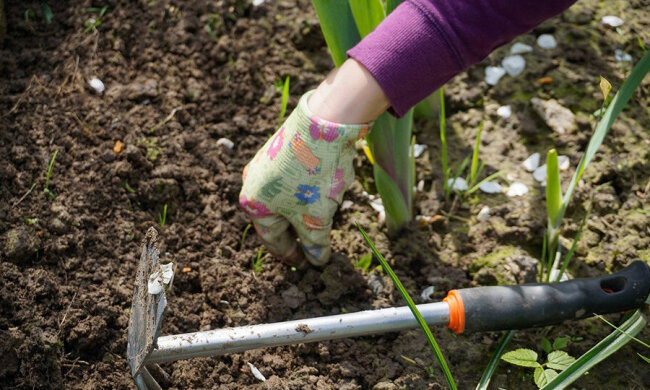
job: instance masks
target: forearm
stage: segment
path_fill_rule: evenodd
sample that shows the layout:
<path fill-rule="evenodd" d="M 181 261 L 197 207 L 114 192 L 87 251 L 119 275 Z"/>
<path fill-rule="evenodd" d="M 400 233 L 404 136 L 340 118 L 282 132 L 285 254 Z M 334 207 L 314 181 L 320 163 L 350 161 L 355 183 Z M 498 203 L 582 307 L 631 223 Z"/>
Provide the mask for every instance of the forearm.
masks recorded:
<path fill-rule="evenodd" d="M 497 47 L 530 30 L 543 21 L 558 14 L 573 4 L 576 0 L 488 0 L 407 0 L 398 7 L 372 32 L 347 54 L 361 63 L 378 83 L 386 95 L 394 112 L 401 117 L 408 109 L 460 72 L 484 58 Z"/>

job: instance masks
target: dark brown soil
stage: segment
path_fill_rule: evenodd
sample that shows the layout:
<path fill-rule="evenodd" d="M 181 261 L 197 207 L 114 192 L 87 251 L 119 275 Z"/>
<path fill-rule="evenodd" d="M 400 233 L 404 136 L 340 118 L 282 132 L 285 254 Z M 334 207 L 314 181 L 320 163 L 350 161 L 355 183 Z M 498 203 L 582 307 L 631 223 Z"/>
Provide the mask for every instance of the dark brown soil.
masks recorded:
<path fill-rule="evenodd" d="M 531 153 L 555 146 L 576 165 L 590 135 L 590 114 L 600 106 L 598 75 L 606 76 L 617 89 L 632 65 L 614 61 L 614 49 L 621 48 L 637 59 L 642 55 L 636 37 L 650 43 L 650 19 L 645 1 L 584 1 L 519 40 L 531 44 L 541 31 L 555 34 L 560 46 L 551 52 L 537 48 L 527 57 L 528 68 L 522 75 L 491 88 L 482 81 L 484 65 L 501 61 L 506 47 L 449 83 L 446 91 L 452 163 L 455 167 L 470 150 L 479 121 L 486 119 L 481 155 L 489 170 L 508 169 L 513 176 L 500 182 L 523 180 L 533 189 L 523 198 L 477 194 L 455 204 L 454 219 L 408 230 L 391 241 L 361 192 L 373 188 L 367 162 L 359 157 L 358 180 L 346 196 L 355 205 L 338 213 L 333 232 L 335 256 L 326 268 L 293 271 L 265 255 L 267 262 L 256 275 L 250 265 L 261 244 L 252 230 L 240 245 L 248 221 L 237 205 L 241 169 L 275 128 L 281 101 L 272 83 L 291 76 L 291 109 L 301 94 L 317 85 L 332 66 L 310 1 L 268 1 L 257 8 L 242 1 L 113 0 L 109 1 L 49 1 L 55 19 L 46 24 L 37 1 L 6 1 L 7 35 L 0 47 L 0 305 L 0 388 L 133 388 L 125 355 L 126 332 L 140 243 L 148 227 L 158 225 L 159 215 L 167 204 L 166 225 L 160 231 L 162 259 L 179 265 L 162 334 L 170 334 L 347 312 L 404 304 L 386 277 L 352 267 L 368 250 L 353 224 L 361 223 L 393 264 L 404 285 L 416 297 L 426 286 L 435 285 L 434 299 L 441 299 L 448 289 L 495 282 L 524 282 L 524 275 L 507 264 L 481 270 L 481 259 L 491 253 L 510 250 L 539 258 L 545 221 L 543 192 L 518 165 Z M 218 358 L 195 359 L 166 365 L 169 388 L 352 389 L 438 389 L 446 386 L 420 331 L 251 351 Z M 577 192 L 564 234 L 570 242 L 590 201 L 593 207 L 570 274 L 591 277 L 620 269 L 636 258 L 650 261 L 650 153 L 650 85 L 647 77 L 604 143 Z M 433 329 L 460 389 L 474 388 L 499 338 L 497 333 L 456 336 L 445 329 Z M 650 389 L 650 369 L 637 355 L 644 347 L 629 345 L 579 380 L 576 387 L 595 389 Z M 418 142 L 430 146 L 418 163 L 418 180 L 424 180 L 426 192 L 418 195 L 417 214 L 433 216 L 452 206 L 442 195 L 436 122 L 422 118 L 416 122 Z M 563 326 L 519 332 L 511 346 L 540 350 L 541 337 L 573 336 L 580 339 L 569 344 L 568 352 L 578 357 L 610 331 L 598 319 Z M 533 112 L 528 102 L 531 97 L 555 98 L 578 115 L 579 131 L 563 136 L 554 135 Z M 493 388 L 534 389 L 530 372 L 503 363 L 495 375 Z M 94 15 L 87 8 L 109 6 L 96 31 L 85 31 L 84 22 Z M 619 33 L 599 23 L 605 14 L 619 14 L 626 20 Z M 484 204 L 492 206 L 493 218 L 482 224 L 473 217 Z M 514 115 L 508 122 L 495 115 L 497 106 L 511 103 Z M 55 199 L 43 192 L 49 161 L 57 150 L 49 187 Z M 107 90 L 100 96 L 87 85 L 94 76 L 102 80 Z M 269 380 L 263 384 L 253 377 L 246 362 L 252 362 Z M 236 143 L 233 152 L 216 144 L 224 136 Z M 552 84 L 537 84 L 540 77 L 553 77 Z M 126 146 L 117 154 L 114 149 L 117 140 Z M 562 174 L 566 184 L 573 169 Z M 650 340 L 647 329 L 639 338 Z M 210 23 L 215 38 L 205 30 Z M 26 19 L 27 8 L 36 11 Z"/>

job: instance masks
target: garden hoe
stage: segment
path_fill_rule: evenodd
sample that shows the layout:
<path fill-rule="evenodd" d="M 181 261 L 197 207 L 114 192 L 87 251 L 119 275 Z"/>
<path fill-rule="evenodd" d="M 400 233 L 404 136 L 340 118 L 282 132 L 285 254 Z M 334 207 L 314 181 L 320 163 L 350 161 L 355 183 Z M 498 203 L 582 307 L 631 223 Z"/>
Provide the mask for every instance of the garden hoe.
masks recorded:
<path fill-rule="evenodd" d="M 408 306 L 266 324 L 253 325 L 158 337 L 167 301 L 166 294 L 173 278 L 173 266 L 161 264 L 156 246 L 157 231 L 150 227 L 144 240 L 138 268 L 129 324 L 127 354 L 132 375 L 138 389 L 161 389 L 155 378 L 159 380 L 168 376 L 157 364 L 196 357 L 216 356 L 261 348 L 369 335 L 419 327 Z M 641 307 L 650 293 L 650 267 L 644 262 L 636 261 L 620 272 L 607 276 L 574 280 L 550 284 L 531 284 L 516 286 L 491 286 L 451 290 L 442 302 L 423 304 L 417 306 L 428 325 L 445 325 L 458 334 L 468 331 L 491 331 L 521 329 L 556 324 L 566 320 L 575 320 L 599 314 L 620 312 Z"/>

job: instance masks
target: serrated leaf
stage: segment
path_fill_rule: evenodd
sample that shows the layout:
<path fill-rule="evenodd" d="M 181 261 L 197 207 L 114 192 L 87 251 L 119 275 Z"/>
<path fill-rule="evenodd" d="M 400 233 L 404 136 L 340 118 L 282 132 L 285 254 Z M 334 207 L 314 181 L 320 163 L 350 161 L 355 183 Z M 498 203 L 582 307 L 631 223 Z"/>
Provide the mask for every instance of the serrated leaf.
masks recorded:
<path fill-rule="evenodd" d="M 554 370 L 550 369 L 544 369 L 540 367 L 537 367 L 534 372 L 534 378 L 535 384 L 540 388 L 544 387 L 559 374 Z"/>
<path fill-rule="evenodd" d="M 569 367 L 575 360 L 574 358 L 564 351 L 552 351 L 548 356 L 548 361 L 547 366 L 551 368 L 557 369 L 562 371 Z"/>
<path fill-rule="evenodd" d="M 555 350 L 559 350 L 564 348 L 567 346 L 570 339 L 569 335 L 564 337 L 560 337 L 555 339 L 553 343 L 553 349 Z"/>
<path fill-rule="evenodd" d="M 541 345 L 543 349 L 547 354 L 551 352 L 552 351 L 552 347 L 550 341 L 545 337 L 543 337 L 541 343 Z"/>
<path fill-rule="evenodd" d="M 501 359 L 509 363 L 520 366 L 525 367 L 542 367 L 537 361 L 538 354 L 534 351 L 529 349 L 525 349 L 521 348 L 504 354 Z"/>
<path fill-rule="evenodd" d="M 601 91 L 603 94 L 603 99 L 606 100 L 612 88 L 612 86 L 610 82 L 606 79 L 604 77 L 600 76 L 600 87 Z"/>

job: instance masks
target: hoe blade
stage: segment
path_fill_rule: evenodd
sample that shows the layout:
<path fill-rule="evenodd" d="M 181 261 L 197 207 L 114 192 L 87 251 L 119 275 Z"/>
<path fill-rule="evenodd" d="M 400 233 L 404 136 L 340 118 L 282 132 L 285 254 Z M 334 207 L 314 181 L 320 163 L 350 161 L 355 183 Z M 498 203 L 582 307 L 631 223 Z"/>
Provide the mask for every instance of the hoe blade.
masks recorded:
<path fill-rule="evenodd" d="M 151 352 L 155 348 L 167 302 L 166 295 L 166 288 L 171 285 L 171 277 L 168 281 L 168 284 L 155 293 L 150 293 L 148 286 L 151 273 L 160 272 L 159 254 L 155 244 L 159 233 L 151 226 L 147 232 L 142 244 L 142 249 L 137 272 L 128 331 L 127 356 L 133 378 L 138 382 L 138 376 L 147 376 L 148 373 L 144 367 Z"/>

